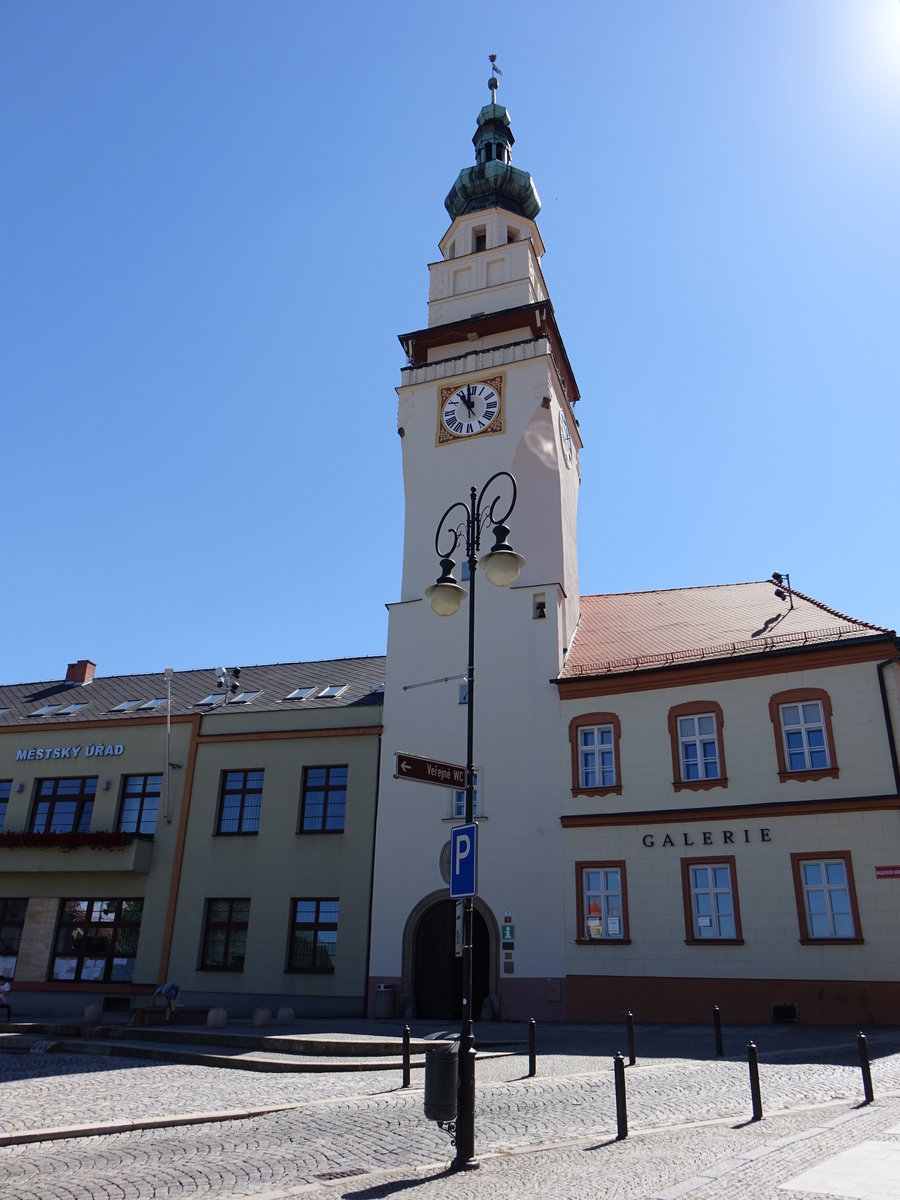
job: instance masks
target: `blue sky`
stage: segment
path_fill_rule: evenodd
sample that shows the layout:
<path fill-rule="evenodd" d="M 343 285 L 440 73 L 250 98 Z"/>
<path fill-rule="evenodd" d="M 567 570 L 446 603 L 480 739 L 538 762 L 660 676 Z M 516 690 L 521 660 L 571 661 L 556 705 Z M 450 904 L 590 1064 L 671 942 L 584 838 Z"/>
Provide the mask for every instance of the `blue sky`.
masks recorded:
<path fill-rule="evenodd" d="M 532 172 L 543 204 L 544 271 L 581 392 L 580 582 L 584 594 L 735 582 L 788 571 L 794 587 L 845 613 L 894 628 L 900 621 L 897 554 L 898 321 L 900 289 L 900 1 L 889 0 L 655 0 L 449 5 L 155 0 L 7 3 L 0 5 L 0 319 L 4 497 L 0 677 L 5 683 L 57 679 L 75 658 L 93 658 L 101 675 L 376 654 L 385 651 L 386 604 L 399 596 L 403 509 L 395 393 L 403 357 L 395 335 L 426 324 L 427 266 L 448 223 L 442 201 L 461 167 L 471 165 L 475 115 L 487 98 L 488 53 L 496 52 L 516 140 L 514 163 Z"/>

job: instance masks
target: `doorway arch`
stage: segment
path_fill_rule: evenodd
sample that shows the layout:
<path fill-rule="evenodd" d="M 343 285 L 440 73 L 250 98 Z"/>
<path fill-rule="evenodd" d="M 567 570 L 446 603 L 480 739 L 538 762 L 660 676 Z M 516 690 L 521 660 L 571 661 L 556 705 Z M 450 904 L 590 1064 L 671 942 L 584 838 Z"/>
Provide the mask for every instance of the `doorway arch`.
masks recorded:
<path fill-rule="evenodd" d="M 449 899 L 445 889 L 425 896 L 410 914 L 404 930 L 403 943 L 403 993 L 414 1006 L 415 1016 L 438 1019 L 461 1019 L 462 959 L 455 956 L 455 921 L 456 901 Z M 498 979 L 499 930 L 490 909 L 476 897 L 473 906 L 473 961 L 472 984 L 473 1019 L 479 1018 L 485 998 L 497 998 Z"/>

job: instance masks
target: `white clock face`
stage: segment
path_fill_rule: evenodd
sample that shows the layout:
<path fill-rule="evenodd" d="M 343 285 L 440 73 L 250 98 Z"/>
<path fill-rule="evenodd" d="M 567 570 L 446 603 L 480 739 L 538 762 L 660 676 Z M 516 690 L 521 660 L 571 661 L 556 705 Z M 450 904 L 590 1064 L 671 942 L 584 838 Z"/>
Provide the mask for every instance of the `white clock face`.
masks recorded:
<path fill-rule="evenodd" d="M 559 420 L 561 445 L 567 468 L 571 466 L 573 455 L 573 443 L 568 423 L 566 418 L 562 411 L 560 411 Z"/>
<path fill-rule="evenodd" d="M 463 385 L 453 392 L 445 402 L 441 414 L 441 422 L 445 429 L 455 437 L 464 437 L 480 433 L 493 423 L 500 410 L 500 401 L 497 393 L 489 384 L 479 383 Z"/>

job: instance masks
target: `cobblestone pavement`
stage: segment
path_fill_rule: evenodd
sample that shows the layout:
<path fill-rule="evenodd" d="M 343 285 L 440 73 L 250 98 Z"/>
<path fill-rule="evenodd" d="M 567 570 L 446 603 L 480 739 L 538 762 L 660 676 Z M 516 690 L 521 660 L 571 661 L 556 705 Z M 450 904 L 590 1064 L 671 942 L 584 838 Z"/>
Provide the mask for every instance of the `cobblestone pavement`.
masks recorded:
<path fill-rule="evenodd" d="M 152 1197 L 308 1197 L 312 1200 L 374 1200 L 411 1189 L 418 1200 L 482 1197 L 612 1197 L 707 1200 L 778 1200 L 867 1194 L 785 1190 L 780 1186 L 844 1149 L 872 1141 L 900 1147 L 900 1029 L 869 1032 L 875 1104 L 864 1108 L 855 1033 L 847 1030 L 726 1030 L 726 1053 L 735 1057 L 715 1058 L 708 1030 L 637 1027 L 638 1063 L 626 1069 L 630 1137 L 617 1142 L 612 1056 L 623 1042 L 620 1028 L 594 1026 L 541 1029 L 537 1076 L 529 1079 L 523 1054 L 477 1061 L 476 1145 L 483 1164 L 477 1172 L 445 1173 L 452 1151 L 447 1134 L 423 1118 L 421 1071 L 408 1091 L 401 1089 L 399 1072 L 274 1075 L 89 1055 L 0 1054 L 3 1101 L 0 1132 L 10 1144 L 0 1147 L 0 1195 L 6 1200 L 141 1200 Z M 746 1047 L 752 1035 L 759 1048 L 764 1121 L 752 1123 Z M 97 1131 L 85 1136 L 61 1136 L 81 1124 Z M 517 1035 L 510 1026 L 491 1027 L 499 1039 Z M 38 1131 L 56 1140 L 28 1141 Z"/>

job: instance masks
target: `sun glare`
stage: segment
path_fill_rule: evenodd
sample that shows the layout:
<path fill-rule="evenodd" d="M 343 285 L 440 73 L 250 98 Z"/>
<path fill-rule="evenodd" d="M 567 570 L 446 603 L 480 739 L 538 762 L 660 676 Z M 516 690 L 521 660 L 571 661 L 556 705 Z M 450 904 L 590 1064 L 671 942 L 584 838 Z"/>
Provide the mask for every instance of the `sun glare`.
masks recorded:
<path fill-rule="evenodd" d="M 847 42 L 846 49 L 854 84 L 861 94 L 881 105 L 885 103 L 900 104 L 900 0 L 855 0 L 845 8 L 846 17 L 843 23 Z"/>

